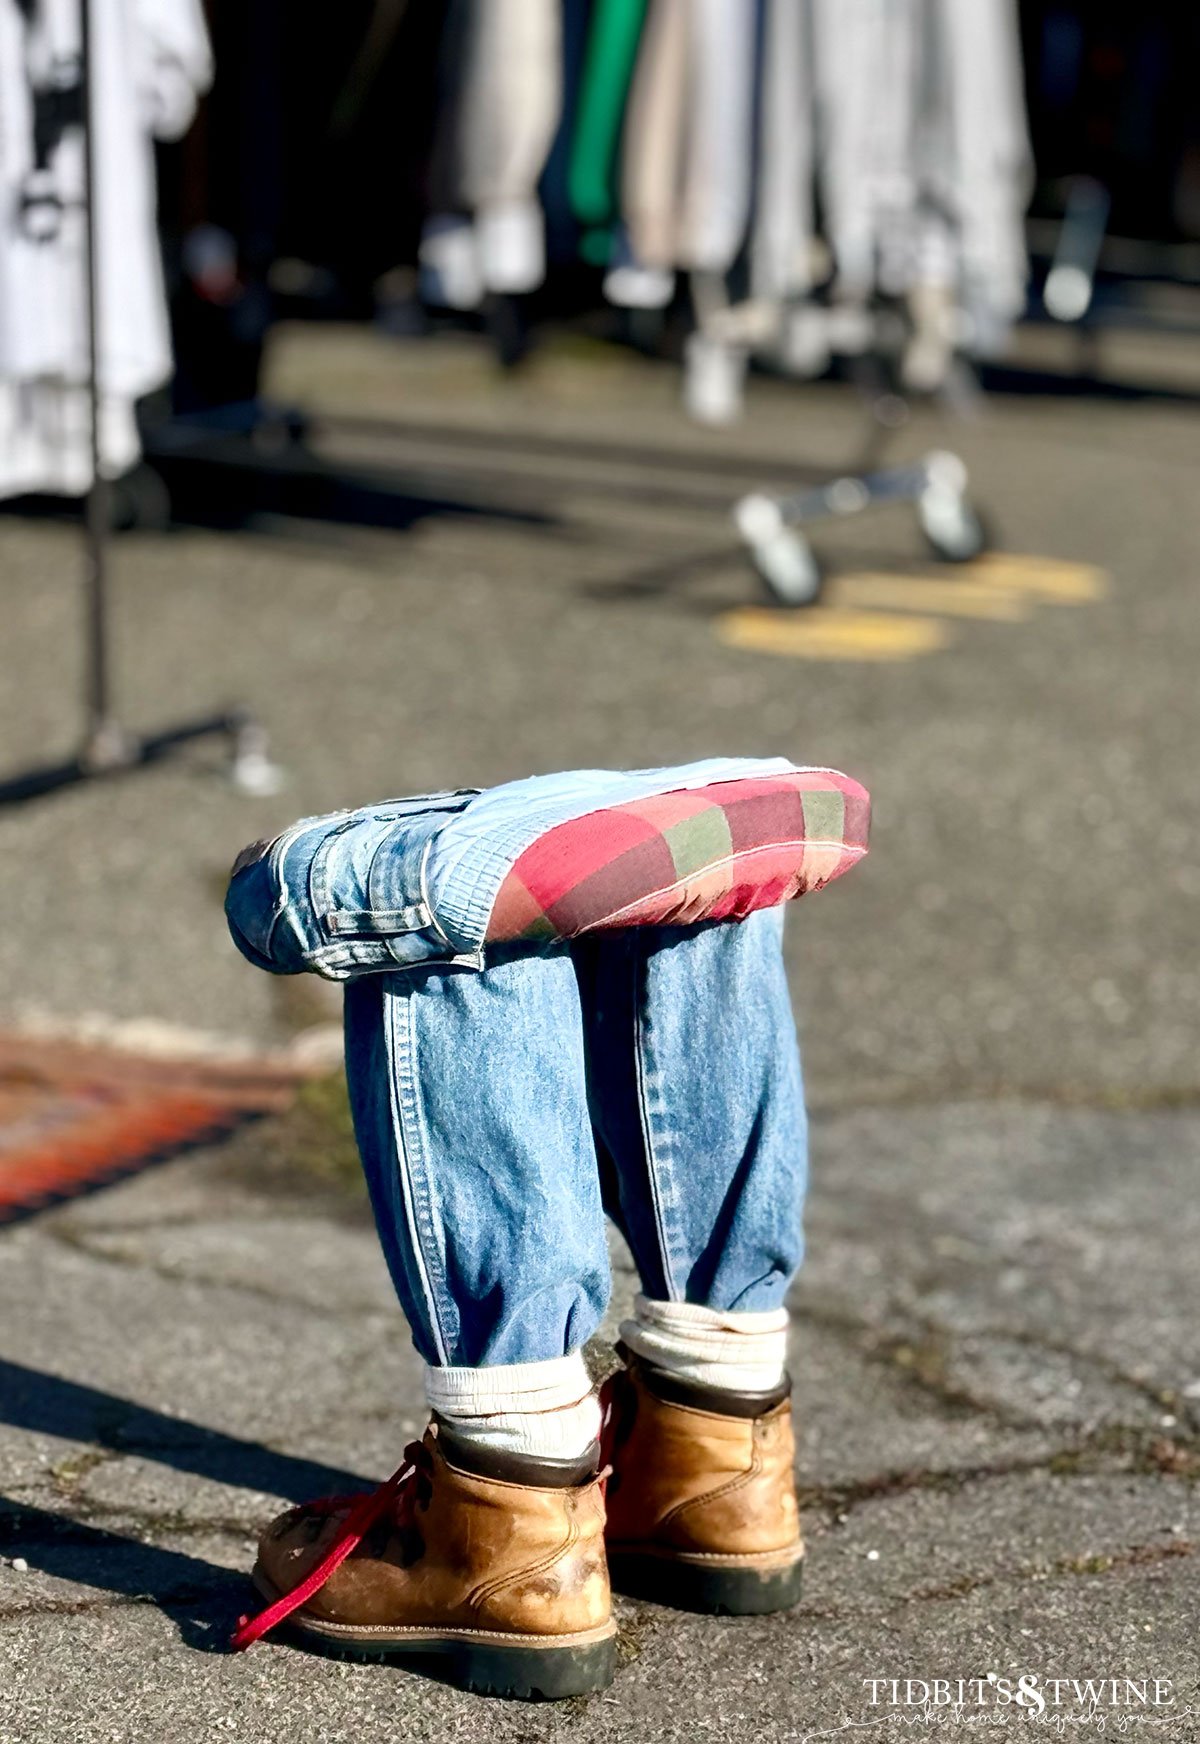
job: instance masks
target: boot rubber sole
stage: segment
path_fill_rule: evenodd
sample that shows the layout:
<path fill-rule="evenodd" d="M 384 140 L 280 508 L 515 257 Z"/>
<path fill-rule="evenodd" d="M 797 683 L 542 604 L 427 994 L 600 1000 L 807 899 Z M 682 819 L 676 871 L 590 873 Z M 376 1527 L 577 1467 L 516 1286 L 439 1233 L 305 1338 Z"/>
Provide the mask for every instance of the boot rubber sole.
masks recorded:
<path fill-rule="evenodd" d="M 354 1626 L 308 1616 L 302 1610 L 272 1632 L 272 1638 L 335 1659 L 363 1663 L 398 1664 L 476 1693 L 528 1700 L 556 1700 L 609 1688 L 615 1671 L 616 1623 L 610 1622 L 587 1631 L 542 1638 L 511 1632 L 429 1626 Z M 268 1603 L 280 1596 L 257 1569 L 252 1584 Z"/>
<path fill-rule="evenodd" d="M 676 1551 L 640 1546 L 636 1549 L 610 1545 L 607 1552 L 611 1586 L 616 1592 L 692 1612 L 735 1616 L 770 1614 L 792 1608 L 801 1598 L 803 1554 L 790 1551 L 745 1557 Z"/>

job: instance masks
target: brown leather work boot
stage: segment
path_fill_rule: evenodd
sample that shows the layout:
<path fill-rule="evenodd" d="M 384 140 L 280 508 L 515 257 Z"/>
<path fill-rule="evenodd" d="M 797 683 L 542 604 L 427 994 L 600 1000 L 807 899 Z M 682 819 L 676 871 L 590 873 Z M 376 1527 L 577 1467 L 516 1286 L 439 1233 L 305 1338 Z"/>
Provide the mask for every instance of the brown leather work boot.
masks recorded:
<path fill-rule="evenodd" d="M 685 1382 L 621 1349 L 626 1367 L 605 1383 L 606 1432 L 602 1444 L 612 1471 L 607 1484 L 607 1549 L 613 1588 L 688 1610 L 740 1615 L 769 1613 L 791 1607 L 800 1596 L 803 1551 L 793 1477 L 794 1443 L 790 1411 L 790 1381 L 771 1394 L 736 1395 Z"/>
<path fill-rule="evenodd" d="M 403 1468 L 370 1496 L 336 1498 L 290 1510 L 271 1523 L 261 1540 L 252 1580 L 269 1605 L 257 1618 L 242 1621 L 232 1645 L 244 1648 L 286 1620 L 293 1641 L 336 1657 L 418 1663 L 471 1690 L 512 1696 L 556 1698 L 599 1690 L 612 1682 L 615 1628 L 610 1616 L 610 1593 L 603 1542 L 604 1500 L 594 1458 L 573 1466 L 472 1449 L 433 1424 L 420 1442 L 409 1445 Z"/>

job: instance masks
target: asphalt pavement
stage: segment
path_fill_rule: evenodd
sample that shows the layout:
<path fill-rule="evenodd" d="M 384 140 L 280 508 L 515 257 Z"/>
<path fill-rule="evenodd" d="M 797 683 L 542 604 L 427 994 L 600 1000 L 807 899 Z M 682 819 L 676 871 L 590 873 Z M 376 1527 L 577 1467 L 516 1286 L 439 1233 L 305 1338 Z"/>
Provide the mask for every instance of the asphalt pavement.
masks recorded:
<path fill-rule="evenodd" d="M 1197 1277 L 1200 812 L 1194 763 L 1200 717 L 1196 410 L 1164 399 L 997 397 L 964 423 L 921 412 L 896 440 L 900 456 L 953 444 L 1004 550 L 1025 570 L 968 574 L 965 604 L 939 611 L 919 584 L 965 580 L 931 564 L 903 507 L 820 529 L 837 619 L 863 609 L 939 627 L 927 651 L 824 658 L 763 614 L 728 514 L 736 495 L 849 462 L 865 432 L 850 390 L 755 382 L 745 423 L 714 433 L 684 423 L 671 371 L 564 343 L 506 382 L 468 341 L 413 348 L 338 329 L 284 333 L 272 385 L 315 416 L 304 451 L 263 450 L 252 487 L 223 475 L 226 523 L 131 535 L 115 547 L 117 672 L 123 709 L 141 727 L 238 699 L 260 710 L 288 784 L 270 799 L 233 792 L 212 744 L 138 775 L 73 790 L 0 816 L 0 1026 L 263 1049 L 330 1034 L 337 997 L 321 984 L 256 976 L 231 949 L 219 913 L 225 872 L 239 846 L 306 812 L 568 765 L 669 763 L 712 753 L 774 753 L 849 770 L 874 793 L 870 860 L 792 915 L 787 948 L 815 1118 L 810 1256 L 796 1290 L 793 1371 L 810 1562 L 804 1603 L 789 1617 L 720 1623 L 621 1601 L 622 1670 L 607 1696 L 551 1709 L 479 1702 L 397 1671 L 332 1666 L 270 1645 L 233 1659 L 221 1651 L 257 1526 L 277 1503 L 389 1471 L 421 1417 L 417 1375 L 358 1196 L 312 1162 L 285 1120 L 0 1235 L 0 1740 L 511 1738 L 790 1740 L 930 1724 L 887 1700 L 893 1679 L 1165 1679 L 1174 1705 L 1141 1714 L 1140 1736 L 1200 1738 L 1195 1619 L 1200 1598 L 1200 1288 Z M 0 517 L 0 743 L 11 770 L 70 750 L 79 667 L 78 535 L 66 523 Z M 634 1286 L 617 1253 L 614 1315 Z M 1052 1722 L 1032 1701 L 1005 1714 Z"/>

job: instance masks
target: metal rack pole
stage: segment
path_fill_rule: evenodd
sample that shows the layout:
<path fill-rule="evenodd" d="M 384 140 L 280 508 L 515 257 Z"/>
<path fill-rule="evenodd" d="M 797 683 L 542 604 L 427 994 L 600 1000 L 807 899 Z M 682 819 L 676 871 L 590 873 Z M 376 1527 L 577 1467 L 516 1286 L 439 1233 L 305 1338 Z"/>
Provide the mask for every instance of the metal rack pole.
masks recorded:
<path fill-rule="evenodd" d="M 80 0 L 80 64 L 84 198 L 84 269 L 87 384 L 91 481 L 85 504 L 85 572 L 84 585 L 86 672 L 84 758 L 99 768 L 115 766 L 128 755 L 129 748 L 111 712 L 111 691 L 108 640 L 108 544 L 111 522 L 108 482 L 104 475 L 101 454 L 101 403 L 100 398 L 101 296 L 98 236 L 92 17 L 91 0 Z"/>

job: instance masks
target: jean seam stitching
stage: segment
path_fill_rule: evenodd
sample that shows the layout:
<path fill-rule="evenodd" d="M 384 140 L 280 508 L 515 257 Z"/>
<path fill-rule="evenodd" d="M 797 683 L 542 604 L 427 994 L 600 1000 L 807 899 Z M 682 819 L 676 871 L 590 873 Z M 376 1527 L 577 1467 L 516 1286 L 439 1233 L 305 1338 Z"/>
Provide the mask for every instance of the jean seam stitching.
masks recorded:
<path fill-rule="evenodd" d="M 419 1187 L 412 1157 L 413 1142 L 423 1157 L 420 1123 L 414 1106 L 412 1119 L 407 1118 L 404 1085 L 399 1081 L 402 1061 L 415 1099 L 416 1075 L 413 1069 L 412 1005 L 410 995 L 405 995 L 405 1035 L 403 1041 L 397 1038 L 396 997 L 387 997 L 387 1031 L 390 1097 L 397 1142 L 397 1159 L 402 1178 L 405 1218 L 439 1362 L 449 1366 L 449 1350 L 429 1263 L 428 1240 L 432 1233 L 427 1191 Z"/>
<path fill-rule="evenodd" d="M 288 853 L 303 832 L 302 824 L 297 824 L 277 837 L 272 844 L 267 861 L 277 884 L 263 954 L 274 963 L 275 940 L 282 923 L 287 922 L 298 945 L 302 961 L 305 959 L 308 942 L 290 890 L 285 869 Z"/>
<path fill-rule="evenodd" d="M 429 918 L 429 924 L 443 942 L 454 952 L 459 948 L 446 932 L 433 901 L 428 880 L 429 864 L 437 832 L 431 832 L 422 849 L 418 872 L 418 881 L 421 900 Z"/>
<path fill-rule="evenodd" d="M 633 1034 L 638 1109 L 652 1210 L 661 1265 L 668 1300 L 678 1300 L 679 1292 L 675 1282 L 670 1245 L 659 1189 L 659 1174 L 661 1166 L 656 1156 L 645 1076 L 644 1028 L 639 983 L 640 955 L 636 947 L 630 952 L 632 991 Z"/>

